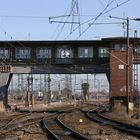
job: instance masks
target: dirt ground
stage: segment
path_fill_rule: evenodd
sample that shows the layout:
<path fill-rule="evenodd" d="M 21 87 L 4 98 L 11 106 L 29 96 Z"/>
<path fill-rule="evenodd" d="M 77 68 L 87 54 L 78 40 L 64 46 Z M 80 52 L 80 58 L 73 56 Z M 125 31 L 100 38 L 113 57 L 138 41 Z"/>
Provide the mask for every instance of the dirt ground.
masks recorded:
<path fill-rule="evenodd" d="M 86 135 L 94 140 L 138 140 L 138 138 L 125 134 L 106 126 L 97 124 L 97 123 L 91 121 L 85 117 L 85 114 L 79 111 L 75 111 L 77 112 L 73 112 L 65 115 L 60 119 L 65 123 L 70 125 L 68 126 L 80 132 L 81 133 Z"/>
<path fill-rule="evenodd" d="M 100 125 L 86 118 L 84 113 L 78 110 L 70 113 L 66 113 L 64 116 L 61 117 L 62 122 L 66 123 L 70 127 L 89 137 L 94 140 L 139 140 L 138 138 L 131 136 L 127 134 L 122 133 L 108 126 L 102 125 Z M 39 123 L 37 123 L 26 127 L 25 127 L 21 130 L 22 129 L 15 131 L 17 132 L 11 132 L 4 138 L 0 138 L 0 140 L 48 140 L 47 136 L 45 136 L 41 128 Z M 53 103 L 46 105 L 42 104 L 38 104 L 32 107 L 31 105 L 28 109 L 31 110 L 61 110 L 62 107 L 67 106 L 69 106 L 68 107 L 72 105 L 76 107 L 81 106 L 83 105 L 81 104 L 73 103 L 71 102 L 67 103 L 63 103 L 59 102 L 61 103 Z M 114 114 L 114 111 L 112 115 L 112 113 L 106 113 L 105 115 L 114 119 L 116 119 L 128 122 L 134 124 L 140 124 L 140 120 L 134 120 L 127 116 L 119 114 Z M 8 111 L 6 112 L 0 112 L 0 126 L 4 124 L 3 119 L 5 118 L 9 118 L 9 116 L 17 114 L 15 113 L 17 112 Z M 83 111 L 86 111 L 94 108 L 93 105 L 89 105 L 88 107 L 83 108 Z M 26 107 L 20 106 L 22 110 L 23 109 L 27 109 Z"/>
<path fill-rule="evenodd" d="M 140 126 L 140 115 L 138 119 L 132 117 L 131 118 L 132 114 L 127 115 L 121 112 L 108 112 L 104 114 L 106 116 L 115 120 L 117 120 L 128 123 L 129 124 Z"/>

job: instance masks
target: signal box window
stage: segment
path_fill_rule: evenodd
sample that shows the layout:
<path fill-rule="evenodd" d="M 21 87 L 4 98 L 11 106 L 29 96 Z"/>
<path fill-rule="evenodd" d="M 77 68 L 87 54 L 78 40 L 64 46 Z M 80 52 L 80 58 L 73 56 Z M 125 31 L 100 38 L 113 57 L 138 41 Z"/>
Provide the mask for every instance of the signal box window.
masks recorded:
<path fill-rule="evenodd" d="M 121 49 L 122 51 L 126 51 L 127 45 L 128 44 L 122 44 L 122 48 Z"/>
<path fill-rule="evenodd" d="M 100 58 L 109 57 L 108 48 L 102 47 L 100 47 L 99 50 L 99 55 L 98 55 Z"/>
<path fill-rule="evenodd" d="M 57 48 L 57 56 L 56 54 L 57 58 L 73 58 L 73 53 L 72 48 L 66 47 L 62 48 Z"/>
<path fill-rule="evenodd" d="M 0 59 L 9 59 L 10 55 L 9 54 L 9 49 L 7 48 L 0 48 Z"/>
<path fill-rule="evenodd" d="M 138 47 L 134 48 L 134 53 L 136 54 L 140 54 L 140 46 L 136 46 Z"/>
<path fill-rule="evenodd" d="M 114 47 L 115 52 L 116 51 L 120 51 L 121 47 L 120 44 L 115 44 Z"/>
<path fill-rule="evenodd" d="M 115 51 L 126 51 L 127 44 L 115 44 L 114 47 Z"/>
<path fill-rule="evenodd" d="M 16 58 L 19 59 L 30 59 L 31 57 L 31 53 L 30 55 L 31 49 L 29 48 L 17 48 L 16 51 Z"/>
<path fill-rule="evenodd" d="M 36 53 L 36 55 L 38 59 L 51 58 L 51 49 L 49 48 L 37 48 Z"/>
<path fill-rule="evenodd" d="M 81 58 L 92 58 L 93 56 L 93 48 L 89 47 L 82 47 L 78 48 L 78 57 Z"/>

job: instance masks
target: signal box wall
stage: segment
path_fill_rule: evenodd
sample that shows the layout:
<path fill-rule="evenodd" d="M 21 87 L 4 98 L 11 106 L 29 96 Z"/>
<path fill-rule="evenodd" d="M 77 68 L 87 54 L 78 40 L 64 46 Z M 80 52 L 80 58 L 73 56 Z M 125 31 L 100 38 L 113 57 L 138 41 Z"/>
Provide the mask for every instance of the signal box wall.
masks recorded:
<path fill-rule="evenodd" d="M 111 50 L 110 53 L 111 53 L 110 58 L 110 101 L 111 109 L 115 109 L 119 110 L 125 108 L 126 106 L 127 101 L 126 88 L 126 51 L 119 51 Z M 129 97 L 131 102 L 132 100 L 132 68 L 133 64 L 132 49 L 129 49 L 129 70 L 128 74 L 129 84 Z"/>

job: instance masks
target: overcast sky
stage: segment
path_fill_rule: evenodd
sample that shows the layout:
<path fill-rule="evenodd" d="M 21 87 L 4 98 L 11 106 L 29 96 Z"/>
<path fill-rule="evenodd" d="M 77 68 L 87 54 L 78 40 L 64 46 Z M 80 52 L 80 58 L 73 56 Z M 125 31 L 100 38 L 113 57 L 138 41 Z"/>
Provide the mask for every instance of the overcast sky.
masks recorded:
<path fill-rule="evenodd" d="M 89 23 L 93 23 L 112 22 L 122 22 L 122 20 L 112 19 L 109 18 L 109 15 L 121 17 L 125 16 L 131 18 L 140 17 L 139 13 L 140 0 L 79 0 L 80 23 L 82 24 L 81 31 L 82 34 L 79 38 L 79 34 L 78 29 L 76 24 L 73 29 L 77 28 L 75 32 L 70 33 L 71 25 L 67 23 L 64 27 L 63 24 L 54 23 L 50 24 L 48 18 L 49 17 L 59 16 L 63 15 L 70 14 L 71 4 L 71 0 L 0 0 L 0 40 L 7 40 L 11 39 L 18 40 L 25 40 L 29 39 L 34 40 L 43 40 L 74 39 L 72 40 L 79 39 L 99 39 L 104 37 L 117 36 L 123 36 L 123 28 L 122 24 L 110 25 L 94 25 L 89 27 Z M 130 35 L 133 35 L 133 31 L 137 29 L 139 33 L 140 23 L 135 21 L 130 21 L 130 28 L 133 30 L 130 30 Z M 72 17 L 66 18 L 54 18 L 51 20 L 62 21 L 72 21 Z M 100 14 L 102 15 L 94 22 L 94 18 L 96 18 L 101 12 L 107 12 L 106 14 Z M 77 16 L 75 16 L 75 22 L 79 21 L 78 20 Z M 92 20 L 84 24 L 83 23 L 89 20 Z M 122 3 L 128 1 L 127 3 L 123 4 Z M 110 12 L 106 11 L 111 10 Z M 118 5 L 122 4 L 121 6 Z M 137 34 L 140 35 L 140 33 Z"/>

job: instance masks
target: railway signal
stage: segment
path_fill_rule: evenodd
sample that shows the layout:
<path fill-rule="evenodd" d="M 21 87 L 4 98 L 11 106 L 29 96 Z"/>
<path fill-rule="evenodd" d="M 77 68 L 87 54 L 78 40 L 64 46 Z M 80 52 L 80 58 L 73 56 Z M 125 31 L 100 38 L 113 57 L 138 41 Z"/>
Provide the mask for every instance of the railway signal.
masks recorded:
<path fill-rule="evenodd" d="M 84 98 L 85 102 L 86 101 L 86 97 L 88 93 L 89 85 L 88 83 L 82 83 L 81 87 L 82 85 L 82 87 Z"/>

